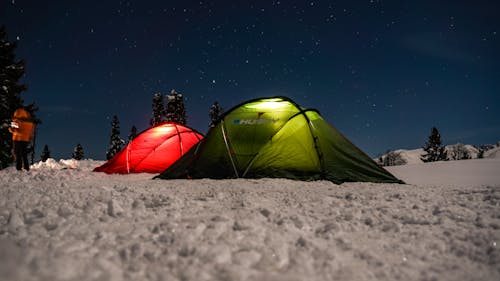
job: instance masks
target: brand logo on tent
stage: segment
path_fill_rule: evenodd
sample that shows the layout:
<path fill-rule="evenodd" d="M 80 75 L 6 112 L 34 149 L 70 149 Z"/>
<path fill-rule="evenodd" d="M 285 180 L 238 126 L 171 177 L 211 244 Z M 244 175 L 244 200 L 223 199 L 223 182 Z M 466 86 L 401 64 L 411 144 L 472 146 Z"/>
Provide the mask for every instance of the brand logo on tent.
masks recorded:
<path fill-rule="evenodd" d="M 262 116 L 265 112 L 258 112 L 258 116 L 257 119 L 235 119 L 233 120 L 233 124 L 244 125 L 258 125 L 269 124 L 273 124 L 279 121 L 279 118 L 271 119 L 261 118 Z"/>
<path fill-rule="evenodd" d="M 279 121 L 279 119 L 234 119 L 233 122 L 233 124 L 244 125 L 258 125 L 269 124 L 273 124 Z"/>

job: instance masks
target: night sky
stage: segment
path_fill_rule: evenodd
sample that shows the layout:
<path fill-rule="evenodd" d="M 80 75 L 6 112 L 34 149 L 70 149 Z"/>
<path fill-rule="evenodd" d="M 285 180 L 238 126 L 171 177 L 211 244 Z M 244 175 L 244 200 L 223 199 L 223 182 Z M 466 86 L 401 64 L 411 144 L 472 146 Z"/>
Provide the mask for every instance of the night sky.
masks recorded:
<path fill-rule="evenodd" d="M 216 100 L 226 109 L 252 98 L 285 95 L 306 107 L 318 109 L 325 118 L 355 144 L 370 155 L 375 156 L 389 149 L 422 147 L 433 125 L 439 128 L 445 144 L 460 142 L 474 144 L 494 143 L 500 139 L 500 3 L 496 1 L 235 1 L 51 1 L 0 0 L 0 23 L 6 26 L 10 41 L 17 41 L 16 58 L 26 60 L 26 73 L 23 81 L 29 88 L 23 95 L 26 102 L 35 102 L 40 108 L 38 115 L 44 123 L 38 127 L 37 146 L 38 156 L 44 144 L 49 145 L 53 158 L 70 158 L 76 143 L 82 143 L 86 157 L 103 160 L 108 146 L 112 115 L 116 114 L 120 121 L 122 138 L 126 138 L 133 124 L 141 131 L 148 127 L 153 93 L 160 92 L 166 94 L 175 89 L 186 97 L 188 125 L 203 133 L 207 132 L 209 107 Z"/>

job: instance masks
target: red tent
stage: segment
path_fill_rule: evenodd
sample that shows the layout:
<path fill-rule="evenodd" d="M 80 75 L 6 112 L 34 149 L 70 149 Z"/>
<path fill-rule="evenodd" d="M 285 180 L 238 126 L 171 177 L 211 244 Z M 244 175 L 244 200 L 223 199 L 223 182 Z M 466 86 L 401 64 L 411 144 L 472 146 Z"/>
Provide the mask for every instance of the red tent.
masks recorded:
<path fill-rule="evenodd" d="M 153 127 L 142 132 L 117 154 L 112 158 L 101 166 L 94 169 L 94 171 L 103 172 L 110 174 L 115 173 L 121 174 L 136 173 L 161 173 L 203 138 L 203 135 L 190 128 L 174 123 L 169 122 Z"/>

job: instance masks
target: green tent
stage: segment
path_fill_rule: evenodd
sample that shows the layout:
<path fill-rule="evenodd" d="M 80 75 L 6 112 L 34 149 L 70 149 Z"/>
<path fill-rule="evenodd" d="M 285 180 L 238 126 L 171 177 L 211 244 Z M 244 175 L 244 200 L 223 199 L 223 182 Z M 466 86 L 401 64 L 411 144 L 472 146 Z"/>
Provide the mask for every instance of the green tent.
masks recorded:
<path fill-rule="evenodd" d="M 317 110 L 304 109 L 287 97 L 257 98 L 241 104 L 226 112 L 208 133 L 206 137 L 157 177 L 165 179 L 184 178 L 213 178 L 217 179 L 230 178 L 286 178 L 306 180 L 329 180 L 336 183 L 355 181 L 397 183 L 401 181 L 379 166 L 368 156 L 360 150 L 324 120 Z"/>

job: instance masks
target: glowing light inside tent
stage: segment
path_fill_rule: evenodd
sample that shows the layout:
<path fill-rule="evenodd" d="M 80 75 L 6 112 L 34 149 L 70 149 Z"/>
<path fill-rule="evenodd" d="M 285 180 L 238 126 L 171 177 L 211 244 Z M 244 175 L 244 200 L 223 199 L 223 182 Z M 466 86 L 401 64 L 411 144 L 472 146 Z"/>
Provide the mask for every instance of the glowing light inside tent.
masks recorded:
<path fill-rule="evenodd" d="M 201 140 L 204 136 L 189 128 L 176 123 L 165 123 L 146 130 L 142 132 L 135 138 L 123 149 L 104 164 L 94 169 L 97 172 L 104 172 L 110 174 L 116 173 L 120 174 L 137 173 L 160 173 L 180 158 L 184 153 Z"/>
<path fill-rule="evenodd" d="M 152 129 L 151 135 L 155 137 L 168 135 L 175 132 L 175 126 L 159 126 L 157 127 Z"/>
<path fill-rule="evenodd" d="M 263 110 L 269 109 L 267 110 L 275 110 L 284 108 L 290 106 L 290 103 L 282 100 L 283 99 L 278 98 L 274 98 L 272 99 L 268 99 L 261 101 L 245 105 L 246 109 L 247 108 Z"/>

